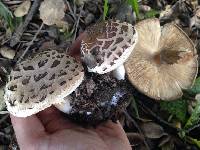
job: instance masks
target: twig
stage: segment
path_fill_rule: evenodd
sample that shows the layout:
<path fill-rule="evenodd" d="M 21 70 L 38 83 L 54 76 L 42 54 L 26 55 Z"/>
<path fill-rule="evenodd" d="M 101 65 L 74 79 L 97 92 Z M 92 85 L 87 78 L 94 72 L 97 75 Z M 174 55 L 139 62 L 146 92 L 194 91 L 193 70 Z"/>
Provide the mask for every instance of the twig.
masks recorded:
<path fill-rule="evenodd" d="M 82 5 L 80 11 L 78 18 L 76 22 L 74 34 L 73 40 L 77 39 L 76 38 L 77 31 L 80 19 L 81 15 L 84 5 Z"/>
<path fill-rule="evenodd" d="M 74 20 L 76 20 L 76 16 L 72 10 L 72 9 L 68 1 L 69 0 L 65 0 L 66 3 L 72 16 Z"/>
<path fill-rule="evenodd" d="M 176 134 L 181 130 L 179 129 L 174 127 L 169 123 L 158 116 L 146 106 L 142 102 L 138 100 L 137 102 L 140 107 L 141 107 L 144 112 L 146 112 L 146 114 L 151 115 L 154 119 L 156 121 L 162 124 L 163 127 L 170 129 L 171 134 L 172 133 L 176 133 Z"/>
<path fill-rule="evenodd" d="M 144 143 L 145 145 L 147 150 L 150 150 L 150 148 L 147 142 L 143 132 L 142 131 L 135 120 L 126 112 L 128 111 L 124 111 L 124 113 L 127 118 L 128 119 L 132 122 L 139 132 L 139 133 L 143 135 L 145 139 L 144 138 Z"/>
<path fill-rule="evenodd" d="M 27 47 L 24 52 L 18 60 L 17 63 L 21 61 L 27 53 L 29 49 L 33 43 L 40 32 L 42 28 L 44 25 L 44 23 L 42 23 L 40 27 L 34 36 L 33 39 L 32 39 Z"/>
<path fill-rule="evenodd" d="M 76 7 L 75 0 L 73 0 L 73 5 L 74 3 L 73 7 L 75 7 L 73 9 L 75 15 L 76 13 Z"/>
<path fill-rule="evenodd" d="M 34 0 L 33 4 L 28 14 L 25 19 L 24 23 L 21 23 L 16 29 L 16 30 L 11 38 L 10 42 L 10 46 L 12 47 L 16 45 L 20 40 L 23 33 L 26 29 L 29 23 L 32 19 L 33 16 L 38 9 L 41 0 Z"/>
<path fill-rule="evenodd" d="M 188 133 L 195 129 L 200 127 L 200 123 L 198 124 L 197 124 L 190 128 L 185 131 Z"/>

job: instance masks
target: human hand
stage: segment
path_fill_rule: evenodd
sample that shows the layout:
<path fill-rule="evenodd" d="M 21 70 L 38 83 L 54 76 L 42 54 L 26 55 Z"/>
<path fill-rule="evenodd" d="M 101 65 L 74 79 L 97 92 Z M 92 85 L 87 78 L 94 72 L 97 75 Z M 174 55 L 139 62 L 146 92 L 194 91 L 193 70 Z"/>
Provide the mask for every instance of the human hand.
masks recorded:
<path fill-rule="evenodd" d="M 63 117 L 63 114 L 54 107 L 49 108 L 44 110 L 35 115 L 25 118 L 19 118 L 11 115 L 11 120 L 14 128 L 18 143 L 21 149 L 22 150 L 66 150 L 112 150 L 110 149 L 117 150 L 127 150 L 131 149 L 129 142 L 123 129 L 119 123 L 114 123 L 110 121 L 103 123 L 96 128 L 84 128 L 72 123 L 65 117 Z M 70 51 L 69 49 L 69 54 L 73 55 L 77 60 L 80 60 L 80 53 L 79 49 L 81 40 L 83 39 L 85 34 L 83 32 L 72 45 Z"/>
<path fill-rule="evenodd" d="M 21 118 L 15 117 L 11 114 L 11 120 L 14 128 L 18 143 L 21 149 L 22 150 L 82 150 L 130 150 L 131 148 L 129 142 L 123 129 L 119 123 L 114 123 L 110 121 L 101 124 L 95 128 L 89 127 L 91 128 L 84 128 L 72 123 L 64 117 L 62 113 L 55 108 L 51 107 L 40 112 L 36 115 L 31 116 L 26 118 Z"/>

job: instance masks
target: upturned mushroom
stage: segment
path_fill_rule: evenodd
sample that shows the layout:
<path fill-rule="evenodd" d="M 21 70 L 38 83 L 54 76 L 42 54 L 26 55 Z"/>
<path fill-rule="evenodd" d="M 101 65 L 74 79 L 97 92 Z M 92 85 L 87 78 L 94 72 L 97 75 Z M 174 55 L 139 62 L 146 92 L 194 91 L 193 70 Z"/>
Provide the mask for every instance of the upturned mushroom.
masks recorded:
<path fill-rule="evenodd" d="M 107 73 L 111 71 L 114 71 L 114 76 L 118 79 L 124 79 L 125 72 L 123 64 L 129 56 L 133 50 L 137 41 L 137 33 L 134 27 L 130 24 L 125 22 L 121 23 L 120 21 L 108 20 L 109 21 L 102 22 L 95 24 L 87 29 L 85 38 L 82 41 L 81 45 L 81 49 L 82 59 L 87 66 L 89 71 L 101 74 L 103 74 Z"/>
<path fill-rule="evenodd" d="M 69 56 L 62 52 L 59 52 L 55 50 L 45 50 L 28 58 L 16 65 L 10 74 L 8 82 L 5 88 L 5 93 L 4 97 L 7 107 L 8 111 L 12 114 L 19 117 L 27 117 L 55 104 L 60 108 L 58 105 L 63 102 L 68 108 L 68 112 L 70 109 L 69 102 L 63 99 L 73 92 L 81 83 L 84 77 L 84 73 L 82 65 L 75 61 L 75 59 Z"/>
<path fill-rule="evenodd" d="M 182 89 L 187 89 L 191 87 L 196 77 L 198 68 L 197 53 L 195 48 L 192 42 L 186 34 L 176 25 L 172 23 L 164 25 L 161 29 L 159 19 L 148 19 L 138 23 L 135 27 L 138 32 L 139 42 L 136 44 L 134 52 L 131 55 L 125 65 L 126 70 L 128 78 L 133 85 L 141 92 L 150 97 L 159 100 L 173 100 L 178 98 L 182 96 Z"/>

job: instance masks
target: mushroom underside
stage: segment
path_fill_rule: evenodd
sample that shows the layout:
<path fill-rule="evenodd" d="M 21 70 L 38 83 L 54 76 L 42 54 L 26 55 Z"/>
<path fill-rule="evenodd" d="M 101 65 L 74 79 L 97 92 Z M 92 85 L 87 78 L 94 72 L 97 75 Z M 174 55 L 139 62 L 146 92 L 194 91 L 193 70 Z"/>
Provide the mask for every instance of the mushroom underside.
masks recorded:
<path fill-rule="evenodd" d="M 191 87 L 196 77 L 198 65 L 196 51 L 192 42 L 187 36 L 179 27 L 174 24 L 167 24 L 161 29 L 158 19 L 150 19 L 140 22 L 136 27 L 137 32 L 138 30 L 139 41 L 136 45 L 135 49 L 125 64 L 125 68 L 127 72 L 128 77 L 131 83 L 141 92 L 150 97 L 154 99 L 160 100 L 173 100 L 178 98 L 182 96 L 182 89 L 187 89 Z"/>

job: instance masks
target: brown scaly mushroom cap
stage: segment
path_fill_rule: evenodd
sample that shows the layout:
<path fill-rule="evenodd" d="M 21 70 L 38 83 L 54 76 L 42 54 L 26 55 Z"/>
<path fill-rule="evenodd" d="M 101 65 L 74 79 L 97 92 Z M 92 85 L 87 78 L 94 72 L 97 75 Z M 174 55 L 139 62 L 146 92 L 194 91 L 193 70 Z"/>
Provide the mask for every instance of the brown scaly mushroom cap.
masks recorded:
<path fill-rule="evenodd" d="M 101 74 L 103 74 L 111 71 L 117 68 L 122 65 L 129 56 L 133 50 L 134 47 L 137 41 L 137 33 L 135 29 L 132 25 L 125 22 L 121 23 L 118 21 L 109 20 L 104 22 L 98 23 L 90 27 L 86 30 L 86 38 L 83 39 L 81 45 L 82 60 L 86 63 L 90 72 L 95 72 Z"/>
<path fill-rule="evenodd" d="M 134 51 L 129 58 L 125 65 L 126 72 L 131 83 L 140 91 L 146 95 L 152 98 L 159 100 L 173 100 L 178 98 L 182 96 L 182 89 L 187 89 L 191 87 L 197 74 L 198 64 L 196 50 L 192 42 L 186 34 L 176 25 L 172 23 L 170 24 L 166 24 L 161 30 L 160 24 L 158 19 L 148 19 L 138 23 L 136 26 L 138 33 L 139 38 Z"/>
<path fill-rule="evenodd" d="M 10 74 L 9 80 L 6 86 L 5 90 L 5 94 L 4 96 L 8 111 L 12 114 L 19 117 L 26 117 L 36 113 L 46 108 L 51 106 L 52 104 L 56 104 L 64 102 L 63 98 L 67 96 L 73 92 L 81 83 L 84 77 L 84 73 L 82 65 L 76 62 L 73 58 L 69 56 L 64 53 L 58 52 L 55 50 L 51 50 L 49 51 L 44 51 L 29 58 L 17 64 Z"/>
<path fill-rule="evenodd" d="M 65 14 L 65 4 L 63 0 L 44 0 L 41 4 L 39 9 L 40 11 L 40 18 L 43 20 L 44 24 L 49 25 L 53 25 L 60 21 L 64 18 Z"/>

